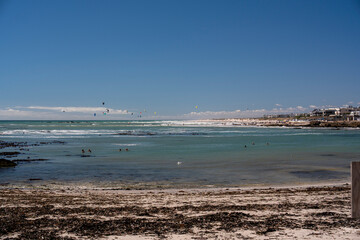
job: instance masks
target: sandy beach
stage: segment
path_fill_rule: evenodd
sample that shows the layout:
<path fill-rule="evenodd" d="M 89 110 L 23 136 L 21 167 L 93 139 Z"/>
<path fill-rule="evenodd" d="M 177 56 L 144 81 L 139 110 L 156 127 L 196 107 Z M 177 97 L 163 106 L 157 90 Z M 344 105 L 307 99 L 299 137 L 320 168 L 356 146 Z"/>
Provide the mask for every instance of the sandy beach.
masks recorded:
<path fill-rule="evenodd" d="M 69 188 L 5 188 L 1 189 L 0 239 L 356 239 L 360 238 L 360 220 L 351 219 L 350 184 L 341 185 L 264 188 L 238 188 L 163 190 L 129 190 Z"/>

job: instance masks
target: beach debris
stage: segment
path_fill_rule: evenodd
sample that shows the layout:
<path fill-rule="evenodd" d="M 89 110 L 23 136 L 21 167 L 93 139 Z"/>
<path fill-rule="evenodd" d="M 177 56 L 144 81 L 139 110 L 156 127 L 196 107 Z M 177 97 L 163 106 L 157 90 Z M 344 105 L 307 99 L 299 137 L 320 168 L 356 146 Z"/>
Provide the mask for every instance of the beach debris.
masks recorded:
<path fill-rule="evenodd" d="M 1 229 L 3 236 L 11 236 L 15 233 L 19 234 L 17 239 L 73 239 L 61 237 L 67 232 L 86 239 L 99 239 L 119 235 L 119 228 L 122 234 L 145 237 L 149 234 L 167 236 L 174 234 L 187 234 L 195 239 L 212 239 L 214 234 L 231 234 L 232 237 L 221 239 L 294 239 L 304 228 L 309 236 L 320 236 L 337 233 L 347 233 L 346 237 L 339 237 L 334 239 L 353 239 L 359 228 L 360 222 L 349 217 L 350 207 L 350 200 L 347 195 L 351 192 L 350 186 L 340 186 L 338 187 L 327 187 L 267 189 L 261 189 L 241 191 L 233 189 L 229 192 L 217 191 L 188 191 L 153 193 L 121 193 L 120 197 L 109 198 L 108 194 L 100 194 L 78 188 L 76 192 L 59 189 L 62 193 L 58 194 L 56 189 L 2 189 L 1 196 L 3 204 L 0 214 L 2 221 Z M 144 206 L 143 201 L 145 195 L 148 200 L 149 204 Z M 113 217 L 127 215 L 123 220 Z M 130 190 L 134 188 L 125 185 L 123 189 Z M 345 207 L 345 211 L 339 211 L 339 206 Z M 200 231 L 194 232 L 194 227 Z M 292 201 L 287 200 L 290 195 Z M 204 231 L 208 232 L 204 238 Z M 102 219 L 112 217 L 105 221 Z"/>

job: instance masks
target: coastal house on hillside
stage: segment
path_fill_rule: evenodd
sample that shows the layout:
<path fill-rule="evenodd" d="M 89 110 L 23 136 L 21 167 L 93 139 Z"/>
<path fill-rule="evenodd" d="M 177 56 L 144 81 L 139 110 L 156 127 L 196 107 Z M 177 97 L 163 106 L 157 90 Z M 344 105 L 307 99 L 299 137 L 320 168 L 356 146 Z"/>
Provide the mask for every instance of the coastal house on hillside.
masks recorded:
<path fill-rule="evenodd" d="M 310 116 L 324 116 L 324 109 L 314 109 L 310 114 Z"/>
<path fill-rule="evenodd" d="M 349 121 L 360 121 L 360 111 L 351 111 L 349 115 L 347 115 L 346 120 Z"/>
<path fill-rule="evenodd" d="M 340 108 L 329 108 L 324 111 L 324 116 L 335 117 L 341 116 L 340 115 Z"/>
<path fill-rule="evenodd" d="M 342 108 L 336 108 L 318 109 L 314 109 L 310 114 L 310 116 L 323 117 L 332 118 L 330 119 L 337 120 L 348 120 L 346 121 L 360 120 L 360 107 L 356 107 L 348 106 L 350 107 Z"/>
<path fill-rule="evenodd" d="M 288 114 L 268 115 L 264 115 L 264 118 L 298 118 L 296 119 L 311 117 L 321 117 L 317 120 L 334 121 L 360 121 L 360 107 L 355 107 L 350 106 L 342 108 L 334 107 L 322 109 L 315 109 L 313 110 L 309 113 L 298 113 L 296 114 L 292 113 Z"/>
<path fill-rule="evenodd" d="M 340 116 L 340 108 L 329 108 L 325 109 L 314 109 L 311 113 L 310 115 L 313 116 L 334 117 Z"/>

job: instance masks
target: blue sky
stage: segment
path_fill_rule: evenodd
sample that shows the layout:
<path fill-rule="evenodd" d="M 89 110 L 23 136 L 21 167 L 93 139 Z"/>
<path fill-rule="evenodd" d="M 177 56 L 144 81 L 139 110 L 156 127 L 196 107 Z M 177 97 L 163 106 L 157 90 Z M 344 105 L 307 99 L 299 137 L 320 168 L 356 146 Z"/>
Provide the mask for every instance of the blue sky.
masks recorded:
<path fill-rule="evenodd" d="M 280 1 L 212 1 L 208 0 L 188 1 L 142 1 L 138 0 L 128 1 L 0 1 L 0 119 L 94 119 L 92 112 L 98 112 L 97 119 L 115 119 L 132 118 L 141 112 L 144 118 L 188 118 L 243 117 L 290 111 L 310 111 L 312 107 L 352 105 L 360 105 L 360 1 L 307 0 L 299 1 L 286 0 Z M 101 115 L 102 101 L 111 110 L 107 116 Z"/>

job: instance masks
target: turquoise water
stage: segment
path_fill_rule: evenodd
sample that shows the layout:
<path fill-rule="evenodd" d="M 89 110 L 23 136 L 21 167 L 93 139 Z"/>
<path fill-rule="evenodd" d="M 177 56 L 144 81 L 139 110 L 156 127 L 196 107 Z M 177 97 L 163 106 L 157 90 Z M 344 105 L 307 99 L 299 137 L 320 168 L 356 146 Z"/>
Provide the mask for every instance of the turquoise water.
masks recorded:
<path fill-rule="evenodd" d="M 213 186 L 241 186 L 259 184 L 284 184 L 315 183 L 323 181 L 349 181 L 350 162 L 360 160 L 360 129 L 318 129 L 310 128 L 304 129 L 226 126 L 219 124 L 182 121 L 0 121 L 0 140 L 10 142 L 27 142 L 29 146 L 19 152 L 23 153 L 11 159 L 33 159 L 44 158 L 48 161 L 22 162 L 14 168 L 0 168 L 0 184 L 28 183 L 32 179 L 37 178 L 44 182 L 92 184 L 106 186 L 135 186 L 190 187 Z M 14 148 L 0 149 L 0 152 L 18 151 Z M 87 157 L 83 157 L 82 150 L 91 149 L 91 153 L 86 152 Z"/>

